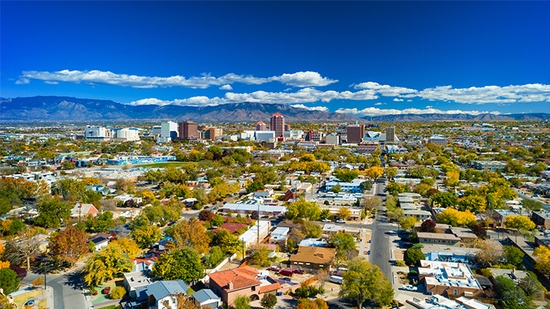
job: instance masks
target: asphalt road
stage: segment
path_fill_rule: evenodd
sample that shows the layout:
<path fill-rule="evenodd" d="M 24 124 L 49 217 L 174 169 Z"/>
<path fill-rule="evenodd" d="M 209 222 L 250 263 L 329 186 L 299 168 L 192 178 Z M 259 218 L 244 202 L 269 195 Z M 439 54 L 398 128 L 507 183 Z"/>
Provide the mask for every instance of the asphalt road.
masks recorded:
<path fill-rule="evenodd" d="M 47 284 L 54 289 L 54 308 L 59 309 L 86 308 L 85 297 L 83 293 L 84 285 L 82 279 L 82 275 L 80 271 L 76 271 L 58 276 L 52 279 L 48 278 Z"/>

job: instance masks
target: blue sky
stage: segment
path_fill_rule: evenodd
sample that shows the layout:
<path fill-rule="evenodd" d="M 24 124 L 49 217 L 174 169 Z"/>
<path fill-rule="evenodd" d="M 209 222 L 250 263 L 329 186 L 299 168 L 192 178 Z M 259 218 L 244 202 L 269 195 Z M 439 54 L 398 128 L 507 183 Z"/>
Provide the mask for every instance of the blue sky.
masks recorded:
<path fill-rule="evenodd" d="M 128 104 L 213 105 L 246 101 L 289 104 L 300 107 L 367 115 L 410 113 L 489 113 L 550 112 L 550 2 L 451 2 L 447 1 L 397 2 L 388 1 L 370 2 L 264 2 L 185 2 L 105 1 L 19 2 L 1 1 L 0 96 L 5 98 L 41 95 L 53 95 L 112 100 Z"/>

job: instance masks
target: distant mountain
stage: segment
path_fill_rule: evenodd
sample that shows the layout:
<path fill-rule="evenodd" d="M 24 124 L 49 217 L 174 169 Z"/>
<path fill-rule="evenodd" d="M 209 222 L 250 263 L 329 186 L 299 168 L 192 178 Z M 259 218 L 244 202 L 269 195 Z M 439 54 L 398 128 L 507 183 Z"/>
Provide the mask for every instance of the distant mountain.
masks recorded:
<path fill-rule="evenodd" d="M 370 116 L 362 117 L 363 119 L 374 122 L 414 122 L 437 121 L 510 121 L 514 120 L 519 121 L 541 121 L 550 120 L 550 113 L 513 114 L 499 115 L 486 113 L 486 114 L 473 115 L 467 114 L 410 114 L 392 115 Z"/>
<path fill-rule="evenodd" d="M 315 111 L 290 106 L 285 104 L 239 103 L 200 107 L 165 105 L 167 106 L 149 105 L 131 106 L 108 100 L 100 100 L 53 96 L 38 96 L 36 97 L 8 98 L 0 98 L 0 121 L 46 122 L 53 121 L 63 121 L 80 122 L 122 120 L 130 121 L 143 119 L 152 120 L 164 119 L 177 121 L 186 120 L 191 120 L 199 122 L 254 122 L 260 120 L 268 121 L 273 114 L 278 112 L 284 115 L 286 122 L 352 122 L 362 120 L 352 115 Z M 458 114 L 426 114 L 388 115 L 363 117 L 364 120 L 376 122 L 437 121 L 453 120 L 474 121 L 497 121 L 512 120 L 537 121 L 550 120 L 550 113 L 534 113 L 532 114 L 516 114 L 504 115 L 482 114 L 478 115 Z"/>
<path fill-rule="evenodd" d="M 317 122 L 321 121 L 334 122 L 350 122 L 360 120 L 359 118 L 345 114 L 316 111 L 293 107 L 283 104 L 240 103 L 201 107 L 165 105 L 167 106 L 150 105 L 130 106 L 107 100 L 100 100 L 50 96 L 38 96 L 36 97 L 10 98 L 6 99 L 0 97 L 0 121 L 70 121 L 74 122 L 116 120 L 151 119 L 193 120 L 199 122 L 254 122 L 260 120 L 269 120 L 272 115 L 277 112 L 283 114 L 287 122 Z"/>

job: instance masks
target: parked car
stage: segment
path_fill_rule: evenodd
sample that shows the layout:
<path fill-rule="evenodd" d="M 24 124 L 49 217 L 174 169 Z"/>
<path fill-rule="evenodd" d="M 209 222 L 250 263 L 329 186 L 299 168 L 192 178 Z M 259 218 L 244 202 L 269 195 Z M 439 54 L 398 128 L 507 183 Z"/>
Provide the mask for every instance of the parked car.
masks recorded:
<path fill-rule="evenodd" d="M 282 278 L 281 279 L 281 280 L 289 282 L 291 281 L 291 278 L 289 277 L 284 277 Z"/>
<path fill-rule="evenodd" d="M 276 272 L 279 272 L 280 270 L 280 268 L 276 266 L 271 266 L 266 269 L 272 271 Z"/>
<path fill-rule="evenodd" d="M 304 271 L 301 269 L 295 269 L 294 268 L 293 273 L 298 274 L 304 274 Z"/>
<path fill-rule="evenodd" d="M 283 269 L 279 271 L 279 274 L 283 276 L 287 276 L 290 277 L 295 273 L 290 269 Z"/>
<path fill-rule="evenodd" d="M 405 285 L 401 288 L 404 290 L 411 291 L 417 291 L 418 289 L 418 287 L 410 285 Z"/>
<path fill-rule="evenodd" d="M 324 219 L 320 220 L 323 222 L 331 222 L 331 220 L 326 218 Z"/>
<path fill-rule="evenodd" d="M 346 223 L 345 220 L 341 219 L 336 220 L 337 223 Z"/>
<path fill-rule="evenodd" d="M 341 284 L 343 283 L 343 278 L 339 276 L 334 276 L 334 275 L 329 278 L 329 281 L 334 283 Z"/>
<path fill-rule="evenodd" d="M 102 290 L 102 294 L 109 294 L 111 290 L 111 289 L 110 287 L 106 287 Z"/>

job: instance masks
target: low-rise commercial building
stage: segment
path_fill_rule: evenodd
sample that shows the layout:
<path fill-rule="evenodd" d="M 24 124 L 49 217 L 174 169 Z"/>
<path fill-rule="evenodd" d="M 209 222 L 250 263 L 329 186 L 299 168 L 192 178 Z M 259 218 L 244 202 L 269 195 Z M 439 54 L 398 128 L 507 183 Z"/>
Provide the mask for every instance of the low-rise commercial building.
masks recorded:
<path fill-rule="evenodd" d="M 430 292 L 434 295 L 438 295 L 458 297 L 460 296 L 473 297 L 481 296 L 483 294 L 483 290 L 481 286 L 474 276 L 467 264 L 460 263 L 432 261 L 422 260 L 418 269 L 420 280 L 426 285 L 426 291 Z"/>

